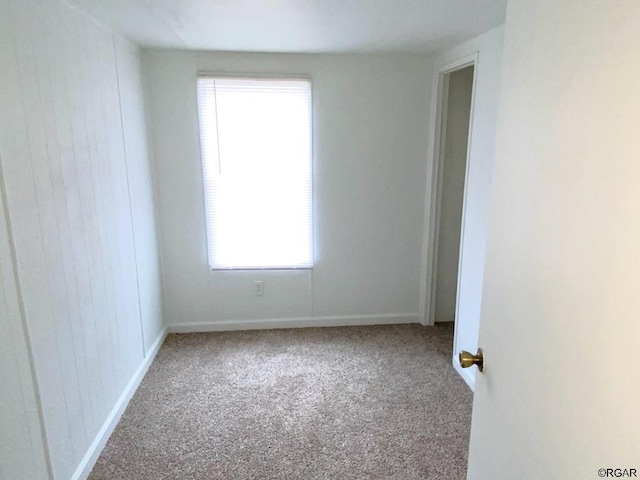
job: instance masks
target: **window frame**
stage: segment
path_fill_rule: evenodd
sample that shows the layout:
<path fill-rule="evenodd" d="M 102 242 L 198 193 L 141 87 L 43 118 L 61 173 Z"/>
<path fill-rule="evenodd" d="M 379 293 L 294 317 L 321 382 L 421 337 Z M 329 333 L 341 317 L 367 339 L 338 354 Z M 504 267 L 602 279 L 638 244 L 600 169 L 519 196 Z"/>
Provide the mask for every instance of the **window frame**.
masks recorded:
<path fill-rule="evenodd" d="M 315 192 L 316 170 L 315 147 L 315 110 L 313 77 L 309 74 L 300 74 L 253 72 L 219 72 L 198 70 L 196 74 L 195 91 L 199 161 L 201 177 L 202 199 L 204 226 L 204 238 L 207 268 L 211 271 L 288 271 L 294 271 L 313 270 L 316 264 L 316 225 Z M 311 153 L 310 157 L 311 165 L 311 185 L 310 189 L 311 205 L 311 261 L 310 265 L 292 266 L 268 266 L 264 267 L 254 266 L 226 267 L 212 266 L 209 257 L 209 228 L 207 220 L 207 198 L 204 184 L 204 180 L 206 175 L 202 147 L 200 108 L 198 96 L 198 83 L 199 79 L 261 80 L 304 81 L 309 83 L 310 91 L 310 127 Z"/>

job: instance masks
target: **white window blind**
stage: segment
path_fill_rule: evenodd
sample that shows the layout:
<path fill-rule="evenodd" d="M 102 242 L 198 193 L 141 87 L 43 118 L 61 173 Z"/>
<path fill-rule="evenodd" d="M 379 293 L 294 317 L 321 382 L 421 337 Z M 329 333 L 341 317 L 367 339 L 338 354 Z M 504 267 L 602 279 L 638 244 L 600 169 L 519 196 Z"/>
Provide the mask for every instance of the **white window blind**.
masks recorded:
<path fill-rule="evenodd" d="M 205 199 L 209 266 L 214 269 L 286 268 L 307 268 L 313 265 L 311 86 L 309 81 L 294 79 L 253 79 L 200 77 L 198 81 L 198 99 Z"/>

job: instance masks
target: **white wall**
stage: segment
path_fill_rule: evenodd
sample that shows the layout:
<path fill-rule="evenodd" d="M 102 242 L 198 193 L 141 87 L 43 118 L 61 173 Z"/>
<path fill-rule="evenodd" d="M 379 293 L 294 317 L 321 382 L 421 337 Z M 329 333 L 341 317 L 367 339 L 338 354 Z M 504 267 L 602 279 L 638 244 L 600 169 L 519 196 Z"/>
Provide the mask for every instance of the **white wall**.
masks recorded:
<path fill-rule="evenodd" d="M 9 424 L 8 438 L 1 437 L 3 474 L 12 479 L 44 478 L 42 443 L 49 444 L 53 478 L 66 480 L 87 465 L 122 404 L 145 359 L 145 350 L 161 332 L 157 257 L 143 250 L 154 247 L 153 204 L 145 144 L 145 125 L 140 83 L 140 52 L 63 2 L 44 0 L 4 0 L 0 13 L 0 148 L 10 239 L 15 244 L 16 284 L 5 283 L 11 276 L 5 265 L 6 248 L 2 244 L 4 294 L 9 314 L 1 320 L 15 341 L 15 352 L 10 354 L 19 368 L 3 374 L 5 382 L 23 383 L 25 404 L 10 399 L 8 416 L 28 415 L 28 432 L 18 424 Z M 38 439 L 33 384 L 25 380 L 30 350 L 41 400 L 45 438 Z M 33 442 L 16 458 L 11 442 L 26 442 L 27 437 Z M 20 294 L 23 301 L 23 318 L 16 312 L 15 299 Z M 21 336 L 20 323 L 25 320 L 28 337 Z"/>
<path fill-rule="evenodd" d="M 477 349 L 487 232 L 488 204 L 491 185 L 497 115 L 501 88 L 501 81 L 504 26 L 501 26 L 441 54 L 434 59 L 434 69 L 443 71 L 456 62 L 475 57 L 476 61 L 471 124 L 471 134 L 468 147 L 467 189 L 463 213 L 463 228 L 459 269 L 459 278 L 454 352 L 464 349 L 473 352 Z M 475 377 L 475 369 L 461 369 L 455 360 L 454 365 L 472 389 Z M 427 281 L 426 299 L 430 292 L 430 285 Z M 430 306 L 427 302 L 425 311 L 429 312 Z M 436 91 L 434 87 L 433 102 L 436 97 Z"/>
<path fill-rule="evenodd" d="M 438 229 L 435 322 L 454 321 L 455 315 L 460 245 L 460 239 L 469 130 L 469 124 L 474 73 L 473 67 L 467 67 L 447 75 L 448 93 L 444 134 L 443 162 L 441 168 L 442 180 L 440 198 L 440 209 Z"/>
<path fill-rule="evenodd" d="M 420 317 L 420 265 L 424 211 L 431 63 L 428 57 L 404 56 L 220 54 L 216 53 L 154 50 L 145 52 L 149 85 L 153 143 L 156 168 L 167 323 L 189 329 L 239 325 L 236 321 L 268 319 L 299 319 L 299 325 L 359 322 L 419 321 Z M 315 269 L 308 271 L 210 271 L 207 266 L 202 182 L 196 100 L 196 76 L 200 69 L 208 72 L 311 74 L 313 87 L 315 176 Z M 264 297 L 254 297 L 251 281 L 264 280 Z M 257 323 L 253 326 L 271 326 L 283 323 Z"/>

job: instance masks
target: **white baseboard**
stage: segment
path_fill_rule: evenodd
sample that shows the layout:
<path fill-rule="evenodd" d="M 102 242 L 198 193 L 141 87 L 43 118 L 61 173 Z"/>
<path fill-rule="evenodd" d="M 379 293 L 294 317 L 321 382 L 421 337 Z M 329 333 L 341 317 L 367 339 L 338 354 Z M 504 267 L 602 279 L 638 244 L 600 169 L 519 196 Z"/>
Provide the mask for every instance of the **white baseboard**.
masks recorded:
<path fill-rule="evenodd" d="M 269 319 L 235 320 L 230 320 L 195 323 L 176 323 L 168 326 L 168 333 L 187 333 L 243 330 L 321 327 L 353 326 L 374 325 L 419 323 L 423 317 L 418 313 L 406 314 L 363 315 L 343 316 L 310 317 Z"/>
<path fill-rule="evenodd" d="M 454 368 L 463 379 L 470 388 L 472 392 L 475 391 L 475 376 L 471 368 L 475 369 L 477 367 L 473 367 L 465 369 L 460 366 L 458 357 L 455 354 L 452 358 L 452 363 Z"/>
<path fill-rule="evenodd" d="M 167 334 L 167 328 L 165 327 L 158 336 L 149 350 L 147 355 L 135 372 L 104 423 L 73 475 L 71 480 L 84 480 L 88 477 L 108 440 L 134 394 L 149 368 L 160 348 Z"/>

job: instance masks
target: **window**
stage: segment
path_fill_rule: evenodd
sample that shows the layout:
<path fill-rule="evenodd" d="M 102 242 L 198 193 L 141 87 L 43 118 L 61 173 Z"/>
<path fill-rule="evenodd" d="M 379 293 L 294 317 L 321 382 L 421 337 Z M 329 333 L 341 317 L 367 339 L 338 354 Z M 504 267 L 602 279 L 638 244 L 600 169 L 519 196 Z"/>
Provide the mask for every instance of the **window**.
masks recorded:
<path fill-rule="evenodd" d="M 213 269 L 291 268 L 311 268 L 313 263 L 311 86 L 308 80 L 292 79 L 229 78 L 200 77 L 198 81 L 198 99 L 205 199 L 209 266 Z"/>

